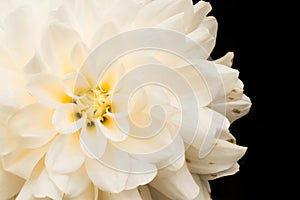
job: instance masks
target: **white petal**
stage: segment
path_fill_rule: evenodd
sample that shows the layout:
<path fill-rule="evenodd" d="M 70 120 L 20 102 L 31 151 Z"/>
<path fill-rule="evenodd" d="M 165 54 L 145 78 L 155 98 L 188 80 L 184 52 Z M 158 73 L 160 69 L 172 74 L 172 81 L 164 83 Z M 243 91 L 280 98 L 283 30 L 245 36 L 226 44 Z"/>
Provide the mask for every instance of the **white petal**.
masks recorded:
<path fill-rule="evenodd" d="M 142 200 L 141 196 L 139 194 L 138 189 L 133 189 L 131 190 L 126 190 L 119 193 L 115 193 L 101 192 L 99 195 L 101 200 Z"/>
<path fill-rule="evenodd" d="M 232 167 L 226 170 L 211 174 L 200 175 L 201 177 L 201 179 L 206 180 L 212 180 L 222 177 L 226 176 L 233 175 L 238 172 L 240 167 L 238 163 L 235 163 Z"/>
<path fill-rule="evenodd" d="M 16 148 L 18 144 L 14 137 L 13 136 L 8 130 L 6 126 L 0 122 L 0 155 L 6 155 L 11 152 Z"/>
<path fill-rule="evenodd" d="M 34 75 L 29 78 L 27 84 L 28 91 L 30 92 L 39 103 L 48 107 L 56 107 L 63 103 L 66 103 L 71 102 L 71 97 L 67 96 L 64 90 L 62 82 L 59 78 L 53 75 L 45 73 L 39 73 L 41 74 Z"/>
<path fill-rule="evenodd" d="M 171 200 L 171 199 L 167 197 L 163 194 L 154 188 L 150 186 L 149 187 L 151 194 L 153 200 Z"/>
<path fill-rule="evenodd" d="M 83 43 L 77 43 L 73 48 L 71 54 L 71 60 L 74 68 L 78 70 L 82 66 L 88 55 L 90 51 L 90 49 Z"/>
<path fill-rule="evenodd" d="M 33 103 L 33 99 L 27 91 L 21 73 L 17 72 L 1 67 L 0 70 L 0 106 L 9 107 L 13 109 L 22 107 L 31 103 Z M 9 113 L 5 114 L 9 116 Z"/>
<path fill-rule="evenodd" d="M 77 73 L 73 72 L 66 75 L 63 80 L 64 87 L 68 95 L 74 98 L 82 95 L 90 89 L 90 86 L 88 82 L 85 78 L 81 73 Z"/>
<path fill-rule="evenodd" d="M 47 66 L 43 60 L 42 59 L 38 52 L 37 51 L 32 59 L 24 66 L 23 71 L 24 72 L 26 76 L 30 77 L 31 75 L 35 75 L 40 73 L 47 72 Z"/>
<path fill-rule="evenodd" d="M 197 175 L 193 174 L 193 177 L 195 181 L 198 185 L 200 190 L 199 195 L 194 199 L 197 200 L 201 200 L 205 199 L 207 200 L 211 199 L 211 192 L 209 182 L 206 180 L 202 180 L 202 175 L 201 177 Z"/>
<path fill-rule="evenodd" d="M 65 173 L 71 173 L 79 169 L 82 165 L 84 163 L 85 157 L 84 153 L 81 150 L 79 142 L 79 135 L 77 134 L 73 134 L 71 135 L 60 135 L 57 137 L 55 139 L 52 143 L 47 153 L 45 160 L 46 167 L 51 171 L 64 174 Z"/>
<path fill-rule="evenodd" d="M 39 30 L 36 30 L 36 26 L 32 26 L 34 23 L 35 19 L 32 14 L 33 10 L 28 6 L 21 6 L 15 10 L 7 16 L 4 22 L 4 26 L 5 40 L 10 51 L 14 58 L 14 60 L 18 66 L 23 67 L 34 54 L 34 41 L 35 37 Z"/>
<path fill-rule="evenodd" d="M 115 35 L 119 33 L 120 33 L 120 31 L 118 27 L 112 22 L 108 22 L 101 24 L 98 29 L 95 33 L 91 41 L 91 43 L 90 45 L 92 49 L 94 49 L 100 45 L 103 42 L 111 38 Z"/>
<path fill-rule="evenodd" d="M 186 165 L 184 165 L 181 169 L 171 175 L 169 173 L 165 174 L 163 173 L 159 173 L 157 177 L 149 184 L 167 197 L 173 199 L 193 199 L 198 196 L 199 192 L 199 188 L 189 171 Z"/>
<path fill-rule="evenodd" d="M 87 158 L 85 164 L 88 175 L 93 183 L 100 189 L 104 191 L 116 193 L 120 192 L 125 189 L 126 182 L 128 177 L 128 174 L 120 172 L 119 171 L 112 168 L 106 166 L 99 161 L 92 159 Z M 125 158 L 119 157 L 123 160 Z M 126 161 L 125 163 L 122 164 L 126 164 Z"/>
<path fill-rule="evenodd" d="M 227 53 L 222 57 L 214 61 L 216 62 L 216 63 L 230 67 L 231 67 L 233 63 L 234 54 L 233 52 L 229 52 Z"/>
<path fill-rule="evenodd" d="M 214 146 L 214 147 L 209 154 L 205 157 L 201 159 L 199 159 L 198 154 L 198 150 L 191 146 L 186 152 L 186 156 L 189 168 L 192 173 L 205 174 L 211 174 L 226 170 L 232 167 L 245 153 L 247 148 L 245 147 L 239 146 L 223 140 L 217 140 Z"/>
<path fill-rule="evenodd" d="M 99 127 L 100 127 L 102 133 L 110 140 L 119 142 L 125 140 L 130 132 L 130 128 L 129 123 L 127 117 L 113 117 L 116 115 L 111 116 L 107 115 L 106 117 L 105 115 L 105 120 L 103 123 L 99 123 Z"/>
<path fill-rule="evenodd" d="M 80 110 L 76 104 L 70 103 L 68 104 L 64 104 L 58 107 L 54 113 L 52 120 L 52 122 L 56 129 L 62 134 L 69 134 L 74 133 L 84 126 L 85 126 L 86 119 L 87 117 L 85 113 L 81 114 Z"/>
<path fill-rule="evenodd" d="M 131 165 L 131 173 L 129 173 L 129 175 L 126 186 L 126 190 L 130 190 L 138 187 L 138 186 L 147 184 L 153 180 L 157 174 L 157 170 L 155 165 L 146 163 L 138 160 L 132 159 L 130 159 Z"/>
<path fill-rule="evenodd" d="M 32 104 L 27 106 L 20 110 L 14 115 L 10 118 L 8 122 L 9 132 L 14 135 L 19 142 L 22 147 L 27 148 L 35 148 L 40 147 L 44 145 L 50 141 L 57 133 L 51 122 L 52 117 L 53 113 L 53 109 L 47 108 L 39 104 Z"/>
<path fill-rule="evenodd" d="M 197 29 L 187 35 L 190 39 L 192 39 L 195 43 L 199 45 L 199 46 L 190 46 L 193 47 L 197 48 L 201 47 L 205 54 L 202 55 L 204 56 L 198 56 L 196 57 L 206 59 L 208 55 L 210 55 L 214 47 L 216 42 L 216 38 L 217 22 L 215 18 L 210 16 L 210 17 L 205 18 L 204 21 L 206 23 L 201 24 Z M 191 49 L 192 50 L 194 48 L 191 48 Z"/>
<path fill-rule="evenodd" d="M 61 200 L 63 197 L 63 192 L 60 191 L 51 180 L 46 170 L 44 169 L 36 180 L 35 185 L 33 189 L 33 196 L 35 197 L 42 198 L 49 197 L 53 199 Z"/>
<path fill-rule="evenodd" d="M 199 26 L 205 18 L 207 14 L 211 11 L 212 8 L 209 2 L 201 1 L 198 2 L 198 3 L 194 5 L 194 14 L 192 18 L 192 22 L 189 22 L 188 25 L 188 32 L 192 31 L 193 30 Z"/>
<path fill-rule="evenodd" d="M 2 157 L 3 167 L 5 170 L 17 175 L 25 179 L 29 179 L 32 173 L 34 168 L 36 165 L 45 154 L 47 150 L 49 145 L 47 145 L 40 148 L 32 150 L 28 149 L 20 149 Z"/>
<path fill-rule="evenodd" d="M 97 200 L 98 198 L 97 191 L 99 190 L 92 184 L 90 184 L 85 191 L 80 194 L 79 196 L 72 198 L 69 199 L 71 200 Z"/>
<path fill-rule="evenodd" d="M 48 25 L 47 29 L 46 29 L 42 39 L 42 55 L 47 64 L 52 68 L 55 73 L 62 75 L 74 71 L 75 69 L 72 64 L 71 57 L 72 50 L 77 43 L 80 42 L 80 38 L 77 32 L 70 28 L 62 24 L 57 23 L 53 23 Z"/>
<path fill-rule="evenodd" d="M 0 186 L 1 184 L 0 193 L 0 199 L 9 199 L 20 191 L 24 183 L 24 180 L 21 178 L 15 175 L 5 171 L 2 167 L 2 164 L 0 159 Z"/>
<path fill-rule="evenodd" d="M 190 1 L 172 0 L 166 0 L 164 1 L 152 1 L 140 9 L 138 14 L 135 20 L 134 26 L 140 27 L 141 26 L 145 26 L 149 27 L 157 25 L 160 22 L 179 13 L 180 13 L 184 12 L 186 8 L 190 5 Z"/>
<path fill-rule="evenodd" d="M 102 133 L 98 123 L 94 123 L 93 121 L 93 126 L 90 126 L 86 124 L 83 126 L 80 135 L 80 143 L 81 147 L 89 157 L 97 159 L 101 157 L 106 149 L 107 141 L 106 137 Z"/>
<path fill-rule="evenodd" d="M 248 113 L 250 109 L 252 104 L 250 98 L 243 94 L 242 98 L 239 100 L 224 102 L 217 102 L 212 104 L 212 109 L 218 111 L 216 112 L 224 113 L 224 111 L 226 116 L 230 121 L 231 123 L 242 117 Z"/>
<path fill-rule="evenodd" d="M 85 193 L 87 189 L 89 189 L 91 182 L 87 174 L 84 166 L 81 167 L 81 168 L 73 173 L 67 174 L 63 174 L 55 173 L 51 171 L 47 170 L 50 178 L 61 191 L 64 192 L 65 196 L 69 199 L 81 196 L 84 192 Z"/>

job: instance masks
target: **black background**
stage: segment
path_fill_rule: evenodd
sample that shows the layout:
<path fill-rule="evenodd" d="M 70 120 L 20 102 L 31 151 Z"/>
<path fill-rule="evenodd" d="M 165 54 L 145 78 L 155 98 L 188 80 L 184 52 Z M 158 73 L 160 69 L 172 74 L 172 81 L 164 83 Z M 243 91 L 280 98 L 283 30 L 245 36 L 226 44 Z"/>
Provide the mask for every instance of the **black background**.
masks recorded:
<path fill-rule="evenodd" d="M 240 78 L 244 84 L 244 93 L 251 98 L 252 104 L 249 114 L 232 123 L 230 130 L 237 140 L 237 144 L 248 147 L 246 154 L 239 162 L 240 166 L 240 171 L 234 175 L 221 178 L 211 181 L 212 198 L 215 200 L 252 200 L 265 199 L 270 195 L 269 189 L 275 194 L 274 188 L 267 186 L 271 185 L 268 172 L 270 164 L 268 159 L 269 153 L 266 147 L 267 140 L 266 129 L 266 116 L 268 113 L 265 107 L 267 99 L 262 95 L 266 95 L 268 89 L 268 85 L 267 81 L 262 81 L 265 75 L 261 60 L 266 57 L 262 41 L 265 36 L 263 29 L 267 26 L 267 22 L 263 27 L 262 22 L 267 19 L 262 17 L 262 7 L 259 3 L 251 1 L 233 0 L 208 0 L 212 6 L 212 11 L 208 14 L 215 16 L 218 22 L 218 30 L 216 46 L 211 56 L 213 60 L 223 56 L 229 51 L 233 51 L 235 55 L 232 67 L 240 71 Z M 194 3 L 199 2 L 194 0 Z"/>

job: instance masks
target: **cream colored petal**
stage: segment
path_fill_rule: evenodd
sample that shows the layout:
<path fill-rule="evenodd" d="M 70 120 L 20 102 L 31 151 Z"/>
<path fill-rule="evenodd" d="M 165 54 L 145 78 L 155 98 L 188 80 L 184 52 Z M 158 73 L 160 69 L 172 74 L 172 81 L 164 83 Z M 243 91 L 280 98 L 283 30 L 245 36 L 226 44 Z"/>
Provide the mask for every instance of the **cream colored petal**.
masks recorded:
<path fill-rule="evenodd" d="M 77 43 L 73 48 L 71 54 L 71 61 L 73 65 L 74 68 L 78 70 L 79 69 L 80 69 L 90 52 L 90 49 L 83 43 Z"/>
<path fill-rule="evenodd" d="M 30 77 L 27 81 L 27 88 L 29 92 L 36 100 L 38 102 L 43 105 L 47 107 L 55 108 L 64 103 L 66 103 L 71 102 L 71 98 L 65 93 L 61 79 L 54 75 L 45 73 L 41 73 L 43 74 L 38 74 Z"/>
<path fill-rule="evenodd" d="M 120 33 L 119 27 L 115 24 L 112 22 L 107 22 L 102 24 L 101 24 L 94 34 L 91 41 L 90 45 L 91 49 L 94 49 L 100 45 L 100 44 L 116 35 L 119 33 Z"/>
<path fill-rule="evenodd" d="M 105 116 L 105 121 L 102 123 L 98 122 L 101 131 L 105 136 L 107 138 L 112 141 L 119 142 L 125 140 L 130 132 L 130 128 L 129 123 L 127 117 L 122 117 L 124 116 L 118 117 L 114 117 L 115 115 L 110 116 L 108 115 Z"/>
<path fill-rule="evenodd" d="M 191 1 L 171 0 L 166 0 L 164 1 L 152 1 L 144 6 L 140 9 L 136 18 L 135 17 L 134 25 L 135 27 L 154 26 L 167 19 L 179 13 L 180 13 L 184 12 L 187 7 L 191 5 Z"/>
<path fill-rule="evenodd" d="M 3 107 L 11 107 L 12 109 L 17 108 L 19 108 L 27 105 L 31 103 L 33 103 L 33 99 L 30 95 L 26 90 L 24 82 L 24 80 L 21 73 L 8 69 L 1 67 L 0 70 L 0 106 Z"/>
<path fill-rule="evenodd" d="M 178 14 L 173 16 L 162 22 L 158 25 L 158 28 L 163 28 L 175 31 L 182 33 L 186 32 L 185 31 L 184 18 L 184 13 L 180 13 Z"/>
<path fill-rule="evenodd" d="M 85 165 L 86 167 L 87 173 L 93 183 L 94 184 L 100 189 L 104 191 L 116 193 L 120 192 L 125 189 L 126 181 L 127 183 L 128 174 L 118 171 L 118 169 L 114 169 L 103 164 L 99 161 L 93 159 L 87 158 L 86 161 Z M 120 162 L 121 165 L 126 165 L 128 161 L 124 162 Z M 121 159 L 119 160 L 124 160 L 124 158 L 119 156 L 117 157 Z M 110 156 L 114 156 L 116 155 L 112 155 Z"/>
<path fill-rule="evenodd" d="M 91 126 L 87 124 L 85 124 L 82 128 L 80 135 L 80 144 L 82 149 L 83 149 L 87 156 L 91 157 L 89 158 L 100 159 L 103 154 L 106 148 L 107 143 L 107 139 L 103 134 L 100 128 L 98 123 L 92 122 L 94 124 Z M 87 122 L 90 123 L 92 123 L 91 122 Z"/>
<path fill-rule="evenodd" d="M 187 31 L 190 32 L 197 28 L 200 25 L 207 15 L 211 10 L 212 8 L 209 2 L 203 1 L 199 1 L 198 3 L 194 5 L 194 14 L 192 18 L 191 22 L 187 23 Z"/>
<path fill-rule="evenodd" d="M 138 189 L 134 189 L 130 190 L 125 190 L 119 193 L 112 193 L 104 192 L 100 192 L 100 199 L 103 200 L 143 200 L 140 195 L 138 191 Z"/>
<path fill-rule="evenodd" d="M 0 122 L 0 156 L 6 155 L 10 153 L 17 148 L 18 143 L 11 133 L 8 131 L 7 126 L 6 126 Z"/>
<path fill-rule="evenodd" d="M 245 153 L 247 148 L 245 147 L 239 146 L 223 140 L 217 140 L 214 146 L 214 147 L 209 154 L 205 157 L 201 159 L 200 160 L 198 154 L 199 154 L 198 150 L 191 146 L 186 152 L 186 157 L 189 169 L 192 173 L 205 174 L 211 174 L 226 170 L 232 167 Z"/>
<path fill-rule="evenodd" d="M 235 163 L 232 167 L 226 170 L 211 174 L 208 174 L 200 175 L 202 180 L 213 180 L 221 177 L 233 175 L 238 172 L 240 167 L 238 163 Z"/>
<path fill-rule="evenodd" d="M 22 68 L 29 60 L 34 54 L 34 48 L 35 38 L 38 32 L 35 26 L 31 26 L 35 23 L 35 18 L 32 14 L 34 11 L 28 6 L 23 6 L 16 9 L 12 12 L 5 18 L 3 27 L 5 31 L 4 30 L 6 44 L 11 54 L 18 66 L 18 67 Z"/>
<path fill-rule="evenodd" d="M 71 198 L 69 199 L 72 200 L 97 200 L 98 198 L 98 194 L 99 193 L 95 192 L 99 190 L 92 184 L 90 184 L 84 192 L 83 192 L 78 196 Z"/>
<path fill-rule="evenodd" d="M 175 172 L 171 175 L 168 173 L 158 173 L 158 175 L 150 184 L 150 185 L 170 199 L 193 199 L 198 196 L 199 192 L 199 188 L 189 171 L 186 165 L 183 166 L 183 167 L 176 172 Z"/>
<path fill-rule="evenodd" d="M 32 173 L 34 168 L 36 165 L 45 154 L 47 150 L 50 146 L 48 145 L 43 146 L 43 147 L 35 149 L 19 149 L 9 154 L 2 157 L 3 167 L 5 170 L 17 175 L 25 179 L 29 179 Z"/>
<path fill-rule="evenodd" d="M 216 62 L 216 63 L 230 67 L 231 67 L 233 63 L 234 54 L 233 52 L 229 52 L 227 53 L 222 57 L 214 61 Z"/>
<path fill-rule="evenodd" d="M 18 141 L 20 146 L 24 148 L 37 148 L 42 146 L 49 142 L 57 133 L 51 122 L 52 117 L 54 110 L 45 107 L 39 104 L 32 104 L 25 107 L 20 110 L 9 119 L 8 124 L 8 131 L 15 136 Z"/>
<path fill-rule="evenodd" d="M 192 32 L 187 35 L 187 37 L 191 38 L 195 43 L 199 45 L 199 46 L 191 46 L 192 47 L 200 48 L 198 47 L 200 46 L 205 53 L 206 56 L 210 55 L 215 45 L 216 41 L 217 26 L 217 22 L 215 18 L 211 16 L 207 17 L 206 17 L 198 28 L 197 28 Z M 200 56 L 202 57 L 196 56 L 199 58 L 201 58 L 206 59 L 207 57 Z"/>
<path fill-rule="evenodd" d="M 248 114 L 252 104 L 250 98 L 247 96 L 243 94 L 242 98 L 239 100 L 230 101 L 224 102 L 217 102 L 212 104 L 212 109 L 218 111 L 216 112 L 224 113 L 224 111 L 226 116 L 230 121 L 231 123 L 247 114 Z"/>
<path fill-rule="evenodd" d="M 21 178 L 15 175 L 5 171 L 2 167 L 2 164 L 0 159 L 0 186 L 1 184 L 0 191 L 0 199 L 6 200 L 4 199 L 9 199 L 18 193 L 21 189 L 25 181 Z"/>
<path fill-rule="evenodd" d="M 59 135 L 52 143 L 47 153 L 45 160 L 46 167 L 51 171 L 64 174 L 67 173 L 72 173 L 79 169 L 81 167 L 85 160 L 85 156 L 83 152 L 81 151 L 79 141 L 79 135 L 77 134 L 73 134 L 71 135 Z"/>
<path fill-rule="evenodd" d="M 211 196 L 211 191 L 209 183 L 207 180 L 203 180 L 201 176 L 194 174 L 193 173 L 193 177 L 195 181 L 198 185 L 200 190 L 199 195 L 194 199 L 197 200 L 208 200 L 212 199 Z"/>
<path fill-rule="evenodd" d="M 73 72 L 73 73 L 66 74 L 63 80 L 63 85 L 67 94 L 71 97 L 76 98 L 81 98 L 78 96 L 80 96 L 87 92 L 91 87 L 88 82 L 82 74 L 80 73 Z"/>
<path fill-rule="evenodd" d="M 85 194 L 89 188 L 91 184 L 91 182 L 87 174 L 84 166 L 81 167 L 81 168 L 74 172 L 69 174 L 63 174 L 55 173 L 51 171 L 47 170 L 50 178 L 59 189 L 63 192 L 64 192 L 66 198 L 68 199 L 77 198 Z"/>
<path fill-rule="evenodd" d="M 154 164 L 150 164 L 145 162 L 133 159 L 130 159 L 131 171 L 129 174 L 126 186 L 126 190 L 131 190 L 138 187 L 138 186 L 147 184 L 153 180 L 157 174 L 157 170 L 155 165 Z"/>
<path fill-rule="evenodd" d="M 41 50 L 42 54 L 41 54 L 46 63 L 49 65 L 54 72 L 60 75 L 63 75 L 67 73 L 75 71 L 71 58 L 71 54 L 74 47 L 79 41 L 80 43 L 80 38 L 78 34 L 75 30 L 70 28 L 63 24 L 53 22 L 53 23 L 49 24 L 44 33 L 42 37 Z"/>
<path fill-rule="evenodd" d="M 51 180 L 46 170 L 44 169 L 36 180 L 35 185 L 33 189 L 33 196 L 38 198 L 42 198 L 49 197 L 56 200 L 62 200 L 63 198 L 63 192 L 59 190 Z"/>
<path fill-rule="evenodd" d="M 140 195 L 142 199 L 143 200 L 152 200 L 151 192 L 150 191 L 148 185 L 144 185 L 140 186 L 137 188 Z"/>
<path fill-rule="evenodd" d="M 24 66 L 23 71 L 27 77 L 31 77 L 29 76 L 34 75 L 41 73 L 46 73 L 48 69 L 46 63 L 42 59 L 38 52 L 35 52 L 35 54 L 28 63 Z"/>
<path fill-rule="evenodd" d="M 56 129 L 58 131 L 62 134 L 70 134 L 74 133 L 84 126 L 85 126 L 86 120 L 87 117 L 85 113 L 81 113 L 81 112 L 76 104 L 70 103 L 68 104 L 64 104 L 58 107 L 55 111 L 52 120 L 52 122 Z"/>

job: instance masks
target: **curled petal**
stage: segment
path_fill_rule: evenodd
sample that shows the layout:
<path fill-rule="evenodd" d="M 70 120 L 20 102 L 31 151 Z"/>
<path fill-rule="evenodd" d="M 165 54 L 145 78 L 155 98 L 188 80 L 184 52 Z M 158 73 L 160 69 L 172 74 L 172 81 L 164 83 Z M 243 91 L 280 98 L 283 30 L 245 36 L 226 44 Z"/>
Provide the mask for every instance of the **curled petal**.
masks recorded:
<path fill-rule="evenodd" d="M 198 185 L 200 190 L 199 195 L 194 199 L 196 200 L 211 199 L 211 191 L 209 183 L 207 180 L 203 180 L 202 177 L 202 176 L 197 175 L 193 174 L 193 177 L 195 181 Z"/>
<path fill-rule="evenodd" d="M 184 165 L 181 169 L 171 175 L 168 173 L 158 173 L 158 175 L 150 184 L 150 185 L 170 199 L 193 199 L 198 196 L 199 192 L 199 188 L 189 171 L 186 165 Z"/>
<path fill-rule="evenodd" d="M 205 174 L 212 174 L 229 169 L 230 168 L 245 154 L 247 148 L 245 147 L 239 146 L 223 140 L 217 140 L 214 146 L 214 147 L 208 155 L 201 159 L 200 159 L 198 154 L 199 154 L 198 150 L 191 146 L 187 151 L 186 156 L 189 168 L 192 173 Z"/>
<path fill-rule="evenodd" d="M 103 134 L 100 128 L 98 123 L 91 122 L 94 124 L 92 126 L 85 124 L 82 128 L 80 135 L 80 144 L 82 148 L 88 156 L 95 159 L 100 159 L 103 154 L 106 148 L 107 143 L 107 139 L 106 138 Z"/>
<path fill-rule="evenodd" d="M 142 199 L 139 193 L 138 189 L 134 188 L 136 189 L 128 190 L 126 190 L 119 193 L 114 193 L 102 192 L 99 194 L 100 198 L 100 199 L 105 200 L 142 200 Z"/>
<path fill-rule="evenodd" d="M 49 145 L 45 145 L 45 146 L 36 149 L 30 150 L 32 149 L 20 149 L 16 150 L 13 152 L 2 157 L 3 167 L 5 170 L 17 175 L 23 178 L 28 180 L 30 177 L 32 173 L 34 168 L 44 155 L 49 147 Z"/>
<path fill-rule="evenodd" d="M 53 75 L 45 73 L 39 73 L 41 74 L 34 75 L 27 79 L 27 88 L 28 90 L 40 104 L 44 105 L 44 106 L 53 108 L 57 107 L 62 104 L 65 103 L 71 102 L 71 98 L 65 93 L 61 79 Z"/>
<path fill-rule="evenodd" d="M 74 134 L 72 135 L 59 135 L 52 143 L 47 153 L 45 160 L 46 167 L 51 171 L 53 171 L 59 173 L 71 173 L 77 171 L 82 165 L 84 163 L 85 157 L 84 153 L 81 151 L 79 143 L 79 138 L 78 134 Z M 65 164 L 68 163 L 67 165 Z"/>
<path fill-rule="evenodd" d="M 35 148 L 43 146 L 47 143 L 55 136 L 57 132 L 53 126 L 51 122 L 52 116 L 54 111 L 39 104 L 32 104 L 25 107 L 20 110 L 14 115 L 9 119 L 8 124 L 9 132 L 14 135 L 19 142 L 22 147 L 27 148 Z"/>
<path fill-rule="evenodd" d="M 4 170 L 2 167 L 2 164 L 0 159 L 0 186 L 1 184 L 0 193 L 0 199 L 9 199 L 19 192 L 21 189 L 24 183 L 24 179 L 21 178 Z"/>
<path fill-rule="evenodd" d="M 80 110 L 75 104 L 69 103 L 71 104 L 64 104 L 58 107 L 54 113 L 52 120 L 52 122 L 56 129 L 62 134 L 69 134 L 74 133 L 84 126 L 85 126 L 86 119 L 87 117 L 85 113 L 81 114 Z"/>

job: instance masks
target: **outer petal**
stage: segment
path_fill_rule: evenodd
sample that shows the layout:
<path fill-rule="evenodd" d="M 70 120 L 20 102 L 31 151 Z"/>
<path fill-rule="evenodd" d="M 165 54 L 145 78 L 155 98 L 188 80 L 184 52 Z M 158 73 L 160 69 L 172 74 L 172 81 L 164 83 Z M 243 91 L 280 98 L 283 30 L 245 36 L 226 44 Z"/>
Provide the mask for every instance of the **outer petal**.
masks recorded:
<path fill-rule="evenodd" d="M 27 86 L 28 90 L 40 104 L 44 105 L 48 107 L 56 107 L 62 104 L 63 103 L 71 102 L 71 97 L 67 96 L 64 90 L 62 82 L 59 78 L 53 75 L 45 73 L 41 73 L 30 77 L 27 82 Z"/>
<path fill-rule="evenodd" d="M 20 146 L 27 148 L 35 148 L 43 146 L 47 143 L 55 136 L 57 132 L 51 123 L 51 119 L 53 114 L 53 110 L 45 107 L 39 104 L 32 104 L 27 106 L 20 110 L 8 120 L 8 129 L 10 133 L 14 135 L 19 142 Z"/>
<path fill-rule="evenodd" d="M 71 173 L 77 171 L 82 165 L 84 163 L 85 157 L 84 153 L 81 150 L 79 143 L 79 138 L 78 134 L 75 134 L 71 135 L 59 135 L 52 143 L 48 151 L 45 159 L 45 163 L 48 170 L 55 172 L 64 174 L 65 173 Z"/>
<path fill-rule="evenodd" d="M 1 184 L 0 193 L 0 199 L 9 199 L 20 191 L 24 183 L 24 180 L 21 178 L 17 176 L 5 171 L 2 167 L 2 164 L 0 159 L 0 186 Z"/>
<path fill-rule="evenodd" d="M 101 130 L 98 124 L 93 122 L 94 124 L 93 126 L 85 125 L 82 128 L 80 135 L 80 143 L 81 147 L 89 157 L 96 159 L 99 159 L 103 154 L 106 148 L 107 143 L 107 139 L 106 138 L 101 131 Z"/>
<path fill-rule="evenodd" d="M 18 144 L 14 137 L 12 135 L 8 130 L 6 126 L 0 122 L 0 156 L 2 156 L 8 154 L 14 150 L 17 146 Z"/>
<path fill-rule="evenodd" d="M 55 173 L 51 171 L 48 170 L 49 176 L 50 178 L 55 184 L 65 195 L 68 199 L 78 197 L 82 195 L 87 192 L 86 190 L 90 188 L 91 182 L 88 176 L 84 167 L 81 167 L 81 168 L 73 173 L 67 174 L 63 174 Z"/>
<path fill-rule="evenodd" d="M 72 50 L 77 43 L 80 42 L 80 38 L 77 32 L 70 28 L 65 25 L 57 23 L 51 23 L 47 28 L 43 36 L 41 47 L 42 55 L 47 64 L 51 67 L 54 72 L 61 75 L 74 71 L 74 69 L 71 58 L 71 54 Z"/>
<path fill-rule="evenodd" d="M 188 165 L 189 168 L 192 173 L 205 174 L 211 174 L 226 170 L 232 167 L 245 153 L 247 148 L 245 147 L 239 146 L 223 140 L 217 140 L 214 147 L 210 153 L 205 157 L 201 159 L 199 159 L 198 154 L 198 150 L 191 146 L 186 152 L 186 156 Z"/>
<path fill-rule="evenodd" d="M 193 199 L 198 196 L 199 192 L 199 188 L 189 171 L 186 165 L 184 165 L 181 169 L 176 172 L 172 174 L 163 172 L 158 174 L 158 175 L 150 184 L 150 185 L 170 199 Z"/>
<path fill-rule="evenodd" d="M 64 194 L 60 191 L 58 189 L 54 184 L 49 178 L 49 176 L 45 169 L 44 163 L 44 159 L 41 159 L 37 164 L 34 169 L 30 177 L 25 183 L 21 190 L 16 199 L 19 200 L 27 199 L 32 200 L 36 200 L 42 198 L 49 199 L 49 198 L 58 200 L 62 199 L 63 195 Z"/>
<path fill-rule="evenodd" d="M 240 167 L 238 163 L 235 163 L 232 167 L 226 170 L 211 174 L 200 175 L 200 176 L 202 180 L 212 180 L 222 177 L 232 175 L 238 172 L 239 171 L 239 167 Z"/>
<path fill-rule="evenodd" d="M 98 198 L 98 188 L 97 188 L 92 184 L 90 184 L 85 191 L 80 194 L 79 196 L 72 198 L 69 199 L 71 200 L 97 200 Z"/>
<path fill-rule="evenodd" d="M 103 200 L 142 200 L 142 199 L 139 193 L 138 189 L 134 189 L 130 190 L 126 190 L 119 193 L 115 193 L 101 192 L 100 195 L 100 199 Z"/>
<path fill-rule="evenodd" d="M 87 158 L 85 164 L 88 175 L 94 184 L 100 189 L 104 191 L 106 191 L 116 193 L 120 192 L 125 189 L 126 182 L 128 177 L 128 174 L 117 171 L 116 170 L 106 166 L 99 161 L 92 159 Z M 122 161 L 124 158 L 121 157 Z M 126 162 L 123 164 L 127 164 Z"/>
<path fill-rule="evenodd" d="M 17 175 L 25 179 L 29 179 L 32 173 L 34 168 L 36 165 L 45 154 L 47 150 L 49 145 L 46 145 L 42 147 L 37 149 L 32 150 L 28 149 L 19 149 L 9 154 L 2 157 L 3 165 L 3 167 L 5 170 Z"/>
<path fill-rule="evenodd" d="M 80 109 L 75 105 L 77 104 L 70 103 L 68 104 L 64 104 L 58 107 L 54 113 L 52 120 L 52 122 L 56 129 L 62 134 L 69 134 L 74 133 L 84 126 L 85 126 L 86 119 L 87 117 L 85 113 L 83 114 L 80 113 Z"/>
<path fill-rule="evenodd" d="M 200 190 L 199 195 L 194 199 L 197 200 L 203 200 L 203 199 L 207 200 L 211 199 L 211 192 L 209 182 L 206 180 L 202 180 L 200 176 L 196 175 L 193 174 L 193 177 L 195 181 L 198 185 Z"/>
<path fill-rule="evenodd" d="M 220 64 L 230 67 L 231 67 L 233 63 L 234 53 L 232 52 L 228 52 L 227 54 L 222 57 L 214 61 L 217 63 Z"/>

